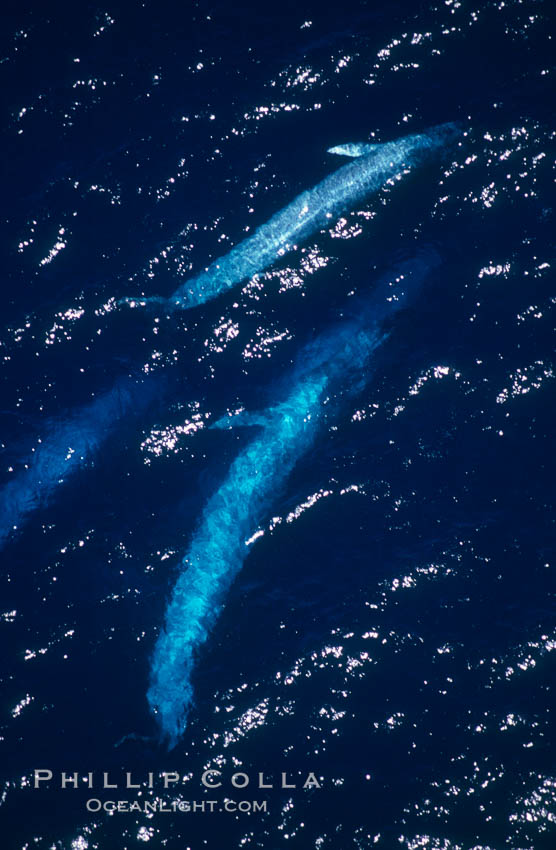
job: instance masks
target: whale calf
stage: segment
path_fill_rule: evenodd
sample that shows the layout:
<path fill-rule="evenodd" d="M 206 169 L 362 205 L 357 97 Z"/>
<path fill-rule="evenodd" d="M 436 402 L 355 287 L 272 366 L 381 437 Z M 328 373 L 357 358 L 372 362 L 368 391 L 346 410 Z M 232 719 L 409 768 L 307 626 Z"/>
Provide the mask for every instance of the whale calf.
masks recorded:
<path fill-rule="evenodd" d="M 383 144 L 351 143 L 330 148 L 328 152 L 353 157 L 353 161 L 337 170 L 311 189 L 302 193 L 223 257 L 216 260 L 201 273 L 182 284 L 170 296 L 124 297 L 118 303 L 133 306 L 161 307 L 167 311 L 187 309 L 211 300 L 245 280 L 264 270 L 319 230 L 331 224 L 334 219 L 353 208 L 356 204 L 383 187 L 388 180 L 421 163 L 458 137 L 460 132 L 454 123 L 446 123 L 432 128 L 425 132 L 406 136 Z"/>
<path fill-rule="evenodd" d="M 227 592 L 248 554 L 248 541 L 270 514 L 273 500 L 298 460 L 311 446 L 320 430 L 332 422 L 342 402 L 359 393 L 368 381 L 373 352 L 389 334 L 384 327 L 385 320 L 410 303 L 430 271 L 440 260 L 434 249 L 428 249 L 384 279 L 371 297 L 354 305 L 358 315 L 327 331 L 306 347 L 294 371 L 283 383 L 289 390 L 264 412 L 225 417 L 212 427 L 228 428 L 234 425 L 254 425 L 260 432 L 235 458 L 224 481 L 206 503 L 199 523 L 181 567 L 152 656 L 148 701 L 158 724 L 160 736 L 171 750 L 185 729 L 193 698 L 191 678 L 198 649 L 206 640 L 221 610 Z"/>

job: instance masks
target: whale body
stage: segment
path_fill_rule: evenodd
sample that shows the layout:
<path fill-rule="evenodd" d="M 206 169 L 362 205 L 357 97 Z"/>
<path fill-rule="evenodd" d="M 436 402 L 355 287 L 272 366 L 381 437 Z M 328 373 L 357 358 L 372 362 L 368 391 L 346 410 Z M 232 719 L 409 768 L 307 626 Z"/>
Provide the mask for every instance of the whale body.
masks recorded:
<path fill-rule="evenodd" d="M 421 163 L 458 136 L 459 132 L 455 124 L 447 122 L 422 133 L 410 135 L 384 144 L 345 144 L 330 148 L 328 152 L 354 157 L 353 161 L 334 172 L 313 188 L 300 194 L 288 205 L 236 246 L 225 256 L 215 261 L 198 275 L 182 284 L 171 296 L 125 297 L 119 301 L 134 307 L 141 306 L 162 307 L 167 311 L 191 308 L 213 299 L 245 280 L 264 270 L 319 230 L 331 224 L 334 219 L 353 208 L 356 204 L 383 187 L 388 180 Z"/>
<path fill-rule="evenodd" d="M 388 335 L 383 322 L 409 303 L 430 271 L 440 261 L 436 252 L 431 249 L 412 260 L 383 281 L 370 299 L 356 305 L 357 316 L 324 333 L 305 349 L 297 366 L 283 383 L 289 390 L 264 412 L 227 417 L 216 423 L 216 427 L 227 428 L 235 424 L 256 426 L 260 432 L 239 454 L 231 464 L 227 477 L 208 501 L 181 567 L 152 656 L 148 701 L 158 724 L 160 735 L 171 750 L 185 729 L 193 698 L 191 678 L 198 649 L 206 640 L 223 606 L 226 593 L 247 557 L 249 540 L 269 514 L 272 502 L 298 460 L 311 446 L 320 430 L 335 419 L 341 402 L 359 393 L 368 381 L 373 352 Z"/>
<path fill-rule="evenodd" d="M 20 472 L 14 472 L 13 476 L 0 491 L 0 548 L 17 535 L 32 513 L 47 506 L 60 485 L 66 482 L 82 467 L 91 463 L 105 441 L 114 431 L 118 423 L 125 417 L 142 413 L 154 399 L 165 391 L 166 379 L 158 375 L 156 381 L 151 378 L 145 380 L 126 377 L 119 379 L 111 389 L 103 393 L 70 416 L 61 416 L 50 422 L 49 432 L 37 445 Z"/>

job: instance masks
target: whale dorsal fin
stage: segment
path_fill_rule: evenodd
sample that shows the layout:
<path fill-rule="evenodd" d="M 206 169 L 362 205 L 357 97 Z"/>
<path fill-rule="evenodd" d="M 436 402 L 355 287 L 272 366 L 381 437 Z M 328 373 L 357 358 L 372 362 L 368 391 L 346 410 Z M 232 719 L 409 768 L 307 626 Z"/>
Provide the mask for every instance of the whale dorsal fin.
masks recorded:
<path fill-rule="evenodd" d="M 367 143 L 346 143 L 328 149 L 328 153 L 346 156 L 355 158 L 356 157 L 363 156 L 377 150 L 380 145 Z"/>

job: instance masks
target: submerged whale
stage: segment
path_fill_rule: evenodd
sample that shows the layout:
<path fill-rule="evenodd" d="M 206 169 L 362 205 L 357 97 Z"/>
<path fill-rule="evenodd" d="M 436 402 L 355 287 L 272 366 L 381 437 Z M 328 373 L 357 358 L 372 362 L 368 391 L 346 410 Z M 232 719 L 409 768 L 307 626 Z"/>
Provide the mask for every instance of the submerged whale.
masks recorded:
<path fill-rule="evenodd" d="M 283 383 L 289 390 L 263 413 L 243 413 L 220 420 L 215 427 L 226 428 L 235 425 L 253 425 L 262 430 L 235 458 L 224 481 L 208 501 L 181 567 L 152 656 L 148 701 L 157 721 L 161 738 L 173 749 L 184 730 L 193 699 L 191 678 L 198 649 L 206 640 L 223 606 L 226 593 L 241 568 L 249 550 L 249 540 L 268 516 L 274 499 L 298 460 L 311 446 L 320 430 L 334 421 L 342 402 L 358 394 L 368 381 L 373 352 L 388 335 L 387 320 L 409 304 L 440 257 L 432 248 L 421 253 L 383 280 L 371 297 L 355 305 L 357 316 L 324 333 L 305 349 L 293 373 Z"/>
<path fill-rule="evenodd" d="M 124 377 L 119 379 L 111 389 L 103 393 L 71 415 L 58 417 L 49 423 L 49 433 L 41 439 L 22 465 L 21 471 L 14 471 L 13 476 L 0 491 L 0 548 L 17 535 L 32 513 L 47 506 L 54 497 L 55 491 L 81 468 L 92 463 L 95 456 L 123 418 L 142 414 L 154 400 L 165 392 L 167 380 L 158 373 L 155 380 L 153 376 L 146 379 Z"/>
<path fill-rule="evenodd" d="M 330 148 L 328 152 L 353 157 L 354 161 L 340 168 L 311 189 L 300 194 L 288 205 L 236 246 L 225 256 L 216 260 L 201 273 L 183 284 L 170 296 L 126 297 L 118 302 L 134 307 L 143 306 L 161 307 L 166 311 L 187 309 L 211 300 L 245 280 L 264 270 L 319 230 L 331 224 L 334 219 L 353 208 L 356 204 L 383 187 L 388 180 L 425 161 L 461 134 L 454 123 L 448 123 L 431 128 L 425 132 L 406 136 L 383 144 L 351 143 Z"/>

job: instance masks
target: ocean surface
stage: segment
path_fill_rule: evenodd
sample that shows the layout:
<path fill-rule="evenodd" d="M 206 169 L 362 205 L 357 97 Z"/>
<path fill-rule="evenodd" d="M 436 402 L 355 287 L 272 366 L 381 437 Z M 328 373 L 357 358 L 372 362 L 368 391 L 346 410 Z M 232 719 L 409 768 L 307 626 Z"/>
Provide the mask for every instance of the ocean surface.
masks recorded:
<path fill-rule="evenodd" d="M 127 850 L 143 846 L 173 850 L 313 850 L 552 850 L 556 847 L 554 423 L 555 221 L 555 7 L 547 0 L 313 3 L 145 2 L 130 3 L 22 3 L 4 11 L 0 35 L 2 130 L 0 397 L 0 846 L 9 850 Z M 168 752 L 147 699 L 153 655 L 171 595 L 211 498 L 229 484 L 234 462 L 261 430 L 210 427 L 235 412 L 274 409 L 323 340 L 359 315 L 361 301 L 423 257 L 434 257 L 417 298 L 389 319 L 381 345 L 326 399 L 336 410 L 270 492 L 262 515 L 253 516 L 245 558 L 195 654 L 187 729 Z M 347 161 L 326 151 L 339 144 L 389 141 L 454 121 L 461 136 L 427 163 L 390 182 L 251 279 L 191 310 L 132 308 L 119 301 L 129 296 L 167 296 Z M 221 787 L 208 790 L 200 781 L 204 770 L 221 770 Z M 107 812 L 104 802 L 141 802 L 131 811 Z M 52 779 L 34 788 L 34 770 L 52 771 Z M 79 788 L 61 788 L 61 772 L 77 777 Z M 180 780 L 164 790 L 163 771 L 179 773 Z M 242 789 L 230 781 L 239 772 L 250 780 Z"/>

